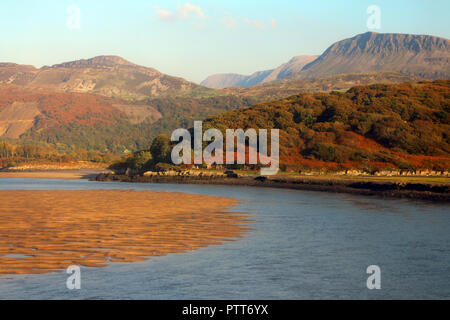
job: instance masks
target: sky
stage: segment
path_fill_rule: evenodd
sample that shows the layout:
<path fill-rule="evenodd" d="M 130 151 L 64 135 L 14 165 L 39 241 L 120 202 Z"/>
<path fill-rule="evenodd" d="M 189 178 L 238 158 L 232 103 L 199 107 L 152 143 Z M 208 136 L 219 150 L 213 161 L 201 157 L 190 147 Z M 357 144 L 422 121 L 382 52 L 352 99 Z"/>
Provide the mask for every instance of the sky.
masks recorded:
<path fill-rule="evenodd" d="M 320 54 L 333 43 L 365 32 L 426 34 L 450 38 L 450 0 L 280 0 L 173 0 L 158 1 L 144 0 L 0 0 L 0 61 L 34 65 L 38 67 L 102 55 L 118 55 L 134 63 L 155 68 L 164 73 L 199 83 L 209 75 L 217 73 L 233 73 L 250 74 L 257 71 L 275 68 L 295 56 L 305 54 Z"/>

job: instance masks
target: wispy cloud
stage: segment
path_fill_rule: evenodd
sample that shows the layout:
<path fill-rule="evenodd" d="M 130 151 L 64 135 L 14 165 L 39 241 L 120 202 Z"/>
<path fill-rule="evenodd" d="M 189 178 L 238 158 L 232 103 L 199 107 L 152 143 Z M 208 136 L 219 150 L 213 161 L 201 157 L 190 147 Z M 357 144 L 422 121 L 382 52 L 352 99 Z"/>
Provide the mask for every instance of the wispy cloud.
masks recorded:
<path fill-rule="evenodd" d="M 176 16 L 171 12 L 167 10 L 159 8 L 157 5 L 155 8 L 155 11 L 159 18 L 164 21 L 174 21 L 176 20 Z"/>
<path fill-rule="evenodd" d="M 222 21 L 228 29 L 232 29 L 236 27 L 237 23 L 236 19 L 234 19 L 231 15 L 227 14 L 222 20 Z"/>
<path fill-rule="evenodd" d="M 193 5 L 189 3 L 186 3 L 182 6 L 177 9 L 179 16 L 185 19 L 189 18 L 190 15 L 193 14 L 200 18 L 204 18 L 206 16 L 205 15 L 202 9 L 198 6 Z"/>
<path fill-rule="evenodd" d="M 198 6 L 193 5 L 189 3 L 185 3 L 185 4 L 177 8 L 176 12 L 168 11 L 170 10 L 163 9 L 158 6 L 155 7 L 155 11 L 158 16 L 161 20 L 169 22 L 173 21 L 184 20 L 191 18 L 189 17 L 201 18 L 205 18 L 205 15 L 202 9 Z"/>
<path fill-rule="evenodd" d="M 266 28 L 266 27 L 265 23 L 260 21 L 254 20 L 250 20 L 247 18 L 245 18 L 243 19 L 244 23 L 245 23 L 257 29 L 261 30 L 265 30 Z"/>
<path fill-rule="evenodd" d="M 277 26 L 276 20 L 273 18 L 271 19 L 270 20 L 270 24 L 272 28 L 276 28 Z"/>

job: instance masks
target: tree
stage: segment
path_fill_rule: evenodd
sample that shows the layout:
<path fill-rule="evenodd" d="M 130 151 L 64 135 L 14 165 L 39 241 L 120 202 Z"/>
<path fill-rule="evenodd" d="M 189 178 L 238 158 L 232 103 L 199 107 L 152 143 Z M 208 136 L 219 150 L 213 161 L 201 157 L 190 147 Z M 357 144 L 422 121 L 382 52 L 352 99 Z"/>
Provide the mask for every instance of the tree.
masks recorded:
<path fill-rule="evenodd" d="M 153 162 L 156 163 L 162 162 L 163 163 L 171 163 L 171 152 L 170 139 L 164 134 L 160 134 L 162 135 L 159 135 L 154 139 L 150 148 L 151 155 L 153 156 Z"/>
<path fill-rule="evenodd" d="M 130 168 L 140 171 L 143 171 L 149 167 L 150 163 L 152 160 L 152 154 L 148 151 L 139 151 L 134 154 L 134 155 L 130 160 Z"/>

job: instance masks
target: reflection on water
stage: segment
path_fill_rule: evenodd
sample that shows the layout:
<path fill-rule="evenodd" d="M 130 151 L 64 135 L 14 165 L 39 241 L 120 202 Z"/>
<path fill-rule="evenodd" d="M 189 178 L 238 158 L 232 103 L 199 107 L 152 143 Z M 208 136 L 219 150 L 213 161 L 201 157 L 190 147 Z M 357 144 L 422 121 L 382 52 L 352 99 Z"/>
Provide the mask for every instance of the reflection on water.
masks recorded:
<path fill-rule="evenodd" d="M 386 298 L 450 298 L 450 236 L 450 214 L 447 205 L 405 200 L 382 199 L 348 195 L 291 190 L 222 186 L 134 184 L 128 183 L 102 183 L 79 180 L 68 181 L 52 180 L 0 179 L 0 190 L 46 190 L 60 189 L 79 190 L 102 189 L 127 189 L 182 192 L 231 197 L 242 200 L 233 211 L 256 213 L 252 216 L 254 231 L 237 241 L 135 263 L 113 264 L 105 268 L 82 268 L 82 290 L 68 291 L 64 285 L 68 274 L 60 273 L 37 275 L 15 276 L 0 280 L 0 298 L 97 299 L 101 298 L 112 299 L 286 299 L 353 298 L 371 299 Z M 366 267 L 375 264 L 381 267 L 382 290 L 370 290 L 366 289 Z"/>

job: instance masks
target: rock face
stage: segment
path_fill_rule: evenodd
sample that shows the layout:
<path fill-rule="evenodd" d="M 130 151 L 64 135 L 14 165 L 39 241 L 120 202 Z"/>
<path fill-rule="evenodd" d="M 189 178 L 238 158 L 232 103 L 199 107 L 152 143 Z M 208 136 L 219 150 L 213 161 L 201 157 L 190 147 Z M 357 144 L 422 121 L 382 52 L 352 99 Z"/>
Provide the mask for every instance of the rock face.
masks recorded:
<path fill-rule="evenodd" d="M 300 79 L 316 79 L 338 74 L 359 73 L 379 71 L 393 71 L 422 77 L 428 79 L 448 79 L 450 75 L 450 43 L 448 39 L 425 35 L 397 34 L 385 34 L 368 32 L 338 42 L 329 47 L 319 58 L 308 64 L 299 72 L 290 77 Z"/>
<path fill-rule="evenodd" d="M 213 75 L 201 82 L 201 85 L 210 88 L 215 88 L 215 89 L 238 86 L 246 88 L 259 84 L 278 80 L 286 78 L 293 73 L 299 72 L 303 67 L 303 66 L 317 58 L 317 56 L 302 55 L 293 58 L 288 62 L 278 67 L 278 68 L 269 70 L 256 72 L 248 76 L 237 74 L 219 74 Z"/>
<path fill-rule="evenodd" d="M 14 84 L 30 88 L 41 88 L 69 92 L 95 93 L 110 97 L 137 98 L 156 97 L 166 95 L 183 95 L 208 90 L 198 85 L 183 79 L 166 75 L 155 69 L 137 65 L 117 56 L 100 56 L 89 59 L 84 59 L 43 67 L 39 69 L 29 66 L 24 66 L 8 63 L 0 63 L 0 83 Z"/>

